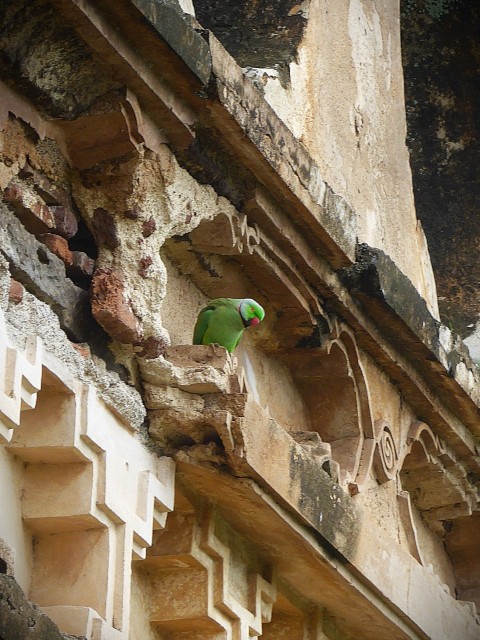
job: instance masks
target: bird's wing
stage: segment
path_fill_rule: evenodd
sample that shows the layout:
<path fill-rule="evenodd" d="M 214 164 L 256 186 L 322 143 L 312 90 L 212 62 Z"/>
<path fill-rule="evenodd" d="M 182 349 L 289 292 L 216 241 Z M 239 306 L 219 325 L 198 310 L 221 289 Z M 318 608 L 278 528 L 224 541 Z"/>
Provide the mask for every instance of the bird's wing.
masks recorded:
<path fill-rule="evenodd" d="M 197 345 L 201 345 L 205 333 L 207 329 L 212 315 L 215 309 L 211 307 L 205 307 L 200 313 L 197 319 L 194 329 L 193 340 L 193 344 Z"/>
<path fill-rule="evenodd" d="M 232 352 L 240 339 L 244 327 L 235 304 L 228 304 L 221 304 L 216 307 L 209 320 L 208 326 L 202 340 L 204 344 L 216 343 L 225 347 L 228 351 Z"/>

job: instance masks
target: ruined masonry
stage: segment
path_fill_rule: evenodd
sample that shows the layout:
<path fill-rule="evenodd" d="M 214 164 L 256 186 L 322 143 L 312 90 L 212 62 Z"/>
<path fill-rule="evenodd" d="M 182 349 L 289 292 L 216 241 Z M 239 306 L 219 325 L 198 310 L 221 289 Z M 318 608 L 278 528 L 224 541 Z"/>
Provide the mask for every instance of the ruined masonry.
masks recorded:
<path fill-rule="evenodd" d="M 367 0 L 206 2 L 197 0 L 0 0 L 0 505 L 0 640 L 283 640 L 480 640 L 480 375 L 461 339 L 441 322 L 427 243 L 416 215 L 407 148 L 398 3 Z M 215 297 L 254 298 L 267 310 L 264 323 L 248 330 L 234 355 L 217 345 L 191 346 L 193 326 L 201 307 Z"/>

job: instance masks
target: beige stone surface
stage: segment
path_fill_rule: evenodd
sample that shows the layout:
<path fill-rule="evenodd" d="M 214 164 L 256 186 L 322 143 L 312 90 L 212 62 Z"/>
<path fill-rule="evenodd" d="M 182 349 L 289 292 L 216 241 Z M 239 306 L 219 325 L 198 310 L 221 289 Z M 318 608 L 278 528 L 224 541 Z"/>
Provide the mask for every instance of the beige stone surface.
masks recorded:
<path fill-rule="evenodd" d="M 70 374 L 59 359 L 42 350 L 40 366 L 43 373 L 37 389 L 38 400 L 24 412 L 9 421 L 9 439 L 6 447 L 2 447 L 2 498 L 11 516 L 0 521 L 0 535 L 4 544 L 15 550 L 11 569 L 23 588 L 38 605 L 44 606 L 63 631 L 94 638 L 117 640 L 128 637 L 131 563 L 132 557 L 142 557 L 151 541 L 154 529 L 164 525 L 168 511 L 173 508 L 173 461 L 157 457 L 142 444 L 133 425 L 128 424 L 99 399 L 94 390 Z M 23 352 L 10 346 L 19 363 Z"/>
<path fill-rule="evenodd" d="M 290 64 L 291 86 L 283 90 L 278 80 L 268 80 L 265 89 L 265 97 L 309 151 L 318 164 L 323 179 L 356 210 L 358 240 L 383 249 L 411 280 L 427 301 L 432 312 L 438 317 L 436 290 L 424 233 L 415 215 L 409 159 L 405 141 L 406 131 L 400 44 L 400 28 L 399 5 L 395 3 L 378 4 L 370 0 L 343 0 L 337 3 L 313 0 L 309 9 L 309 17 L 303 40 L 298 50 L 298 61 Z"/>
<path fill-rule="evenodd" d="M 288 131 L 216 38 L 199 32 L 168 4 L 137 0 L 99 3 L 53 0 L 46 46 L 53 61 L 77 46 L 90 59 L 82 70 L 97 87 L 119 86 L 82 107 L 77 116 L 52 118 L 34 93 L 23 99 L 24 85 L 4 89 L 0 102 L 0 183 L 14 219 L 25 221 L 34 235 L 57 206 L 79 215 L 94 270 L 90 302 L 94 320 L 80 316 L 90 327 L 89 342 L 71 344 L 33 275 L 13 287 L 6 261 L 0 257 L 0 484 L 5 517 L 0 518 L 0 557 L 28 595 L 66 632 L 93 640 L 249 640 L 253 639 L 478 640 L 478 615 L 468 598 L 478 601 L 478 579 L 470 577 L 467 564 L 475 564 L 479 544 L 472 543 L 478 505 L 478 379 L 449 331 L 436 325 L 394 270 L 396 294 L 417 302 L 432 331 L 412 325 L 381 288 L 386 283 L 349 281 L 341 267 L 373 280 L 379 273 L 355 260 L 355 239 L 383 249 L 412 281 L 436 316 L 436 297 L 425 238 L 415 217 L 405 135 L 398 4 L 368 0 L 311 0 L 308 21 L 287 89 L 273 78 L 266 81 L 263 95 L 292 131 Z M 248 330 L 234 356 L 221 347 L 191 345 L 196 316 L 207 300 L 223 295 L 257 297 L 268 313 L 263 324 Z M 69 99 L 77 95 L 66 77 L 58 75 Z M 193 15 L 195 3 L 182 0 L 180 8 Z M 92 76 L 90 56 L 104 60 Z M 48 92 L 50 78 L 41 77 L 41 89 Z"/>

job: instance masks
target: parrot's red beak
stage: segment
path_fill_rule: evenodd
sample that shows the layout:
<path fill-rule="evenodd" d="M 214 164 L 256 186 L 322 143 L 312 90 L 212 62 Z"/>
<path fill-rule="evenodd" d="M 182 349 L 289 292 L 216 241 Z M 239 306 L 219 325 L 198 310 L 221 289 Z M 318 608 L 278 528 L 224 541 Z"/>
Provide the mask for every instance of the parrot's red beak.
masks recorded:
<path fill-rule="evenodd" d="M 254 317 L 250 322 L 249 324 L 250 326 L 254 326 L 260 323 L 260 321 L 258 317 Z"/>

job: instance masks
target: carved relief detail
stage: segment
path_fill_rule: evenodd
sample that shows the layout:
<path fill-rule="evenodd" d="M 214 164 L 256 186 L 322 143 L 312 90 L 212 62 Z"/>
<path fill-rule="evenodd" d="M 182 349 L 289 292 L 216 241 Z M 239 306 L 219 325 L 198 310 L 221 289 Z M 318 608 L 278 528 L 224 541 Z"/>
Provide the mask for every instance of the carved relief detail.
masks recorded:
<path fill-rule="evenodd" d="M 0 396 L 0 444 L 11 441 L 15 429 L 20 423 L 22 410 L 34 408 L 41 383 L 42 369 L 41 363 L 43 348 L 41 340 L 35 336 L 30 336 L 23 351 L 18 350 L 12 346 L 7 335 L 4 314 L 0 311 Z"/>
<path fill-rule="evenodd" d="M 377 421 L 375 424 L 377 434 L 375 449 L 373 459 L 373 465 L 378 481 L 381 483 L 394 479 L 398 470 L 398 457 L 397 450 L 393 436 L 389 426 L 385 421 Z"/>
<path fill-rule="evenodd" d="M 478 490 L 470 480 L 468 471 L 447 445 L 436 436 L 427 424 L 419 421 L 412 424 L 400 457 L 399 471 L 402 488 L 410 493 L 410 498 L 430 528 L 441 536 L 445 535 L 445 525 L 448 529 L 448 521 L 464 516 L 469 516 L 476 507 L 480 498 Z"/>
<path fill-rule="evenodd" d="M 55 357 L 42 351 L 40 342 L 32 337 L 24 353 L 6 345 L 5 322 L 1 313 L 0 340 L 5 352 L 1 372 L 5 390 L 0 402 L 3 422 L 8 428 L 5 449 L 10 455 L 24 462 L 21 512 L 26 531 L 36 542 L 28 597 L 44 609 L 63 631 L 91 639 L 118 640 L 129 637 L 130 587 L 130 560 L 144 558 L 146 549 L 152 542 L 153 531 L 165 526 L 167 514 L 174 507 L 174 462 L 168 458 L 160 458 L 147 450 L 132 429 L 97 396 L 95 388 L 74 378 Z M 0 534 L 8 545 L 9 529 L 0 528 Z M 19 413 L 25 406 L 32 410 Z"/>
<path fill-rule="evenodd" d="M 273 603 L 276 599 L 276 588 L 274 582 L 258 571 L 258 559 L 252 557 L 248 560 L 247 548 L 210 505 L 205 505 L 197 511 L 183 512 L 177 511 L 169 518 L 166 529 L 156 533 L 153 546 L 148 550 L 145 565 L 151 577 L 151 624 L 161 632 L 174 634 L 188 628 L 190 633 L 207 640 L 218 638 L 220 633 L 229 640 L 245 640 L 262 635 L 262 627 L 271 620 Z M 190 598 L 184 599 L 184 589 L 188 585 Z M 266 566 L 264 571 L 271 572 Z"/>
<path fill-rule="evenodd" d="M 289 362 L 295 379 L 304 396 L 305 403 L 309 410 L 311 421 L 311 430 L 318 433 L 323 443 L 328 443 L 331 449 L 331 457 L 334 464 L 339 465 L 339 481 L 342 485 L 362 482 L 366 457 L 365 450 L 374 440 L 374 428 L 371 414 L 369 394 L 365 379 L 365 375 L 353 334 L 346 326 L 337 323 L 333 325 L 333 332 L 322 347 L 317 349 L 303 349 L 296 362 L 292 356 Z"/>
<path fill-rule="evenodd" d="M 228 255 L 251 254 L 255 246 L 260 243 L 260 230 L 256 224 L 250 225 L 246 216 L 238 213 L 232 208 L 218 215 L 211 221 L 204 221 L 190 233 L 191 240 L 196 250 L 211 253 L 217 253 L 223 255 Z"/>

